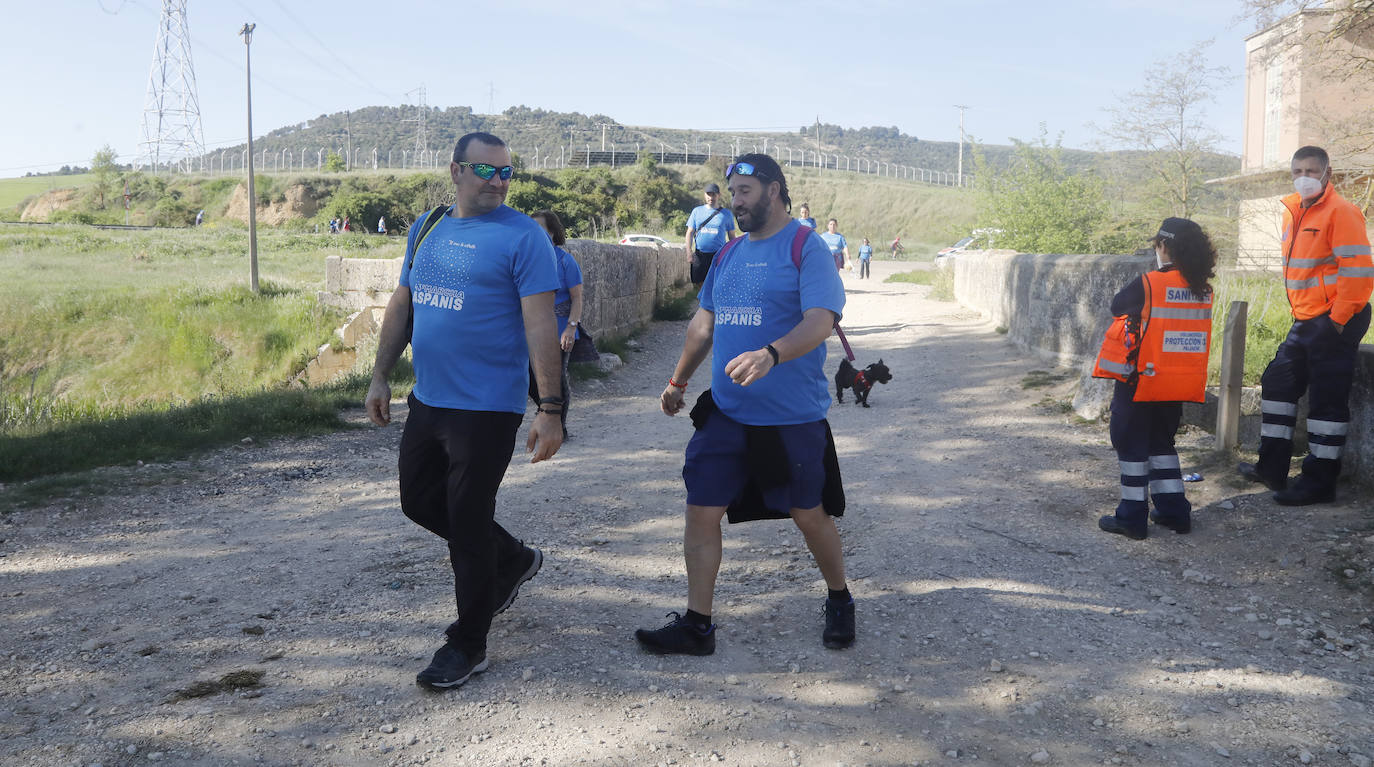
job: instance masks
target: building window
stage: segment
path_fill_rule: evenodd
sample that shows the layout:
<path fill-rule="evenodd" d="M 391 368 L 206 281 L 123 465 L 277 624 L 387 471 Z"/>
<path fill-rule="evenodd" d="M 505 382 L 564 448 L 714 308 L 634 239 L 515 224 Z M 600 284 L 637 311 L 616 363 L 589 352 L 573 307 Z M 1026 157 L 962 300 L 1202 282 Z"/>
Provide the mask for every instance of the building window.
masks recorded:
<path fill-rule="evenodd" d="M 1279 151 L 1282 110 L 1282 58 L 1276 55 L 1266 68 L 1264 120 L 1264 135 L 1262 167 L 1271 167 L 1281 162 Z"/>

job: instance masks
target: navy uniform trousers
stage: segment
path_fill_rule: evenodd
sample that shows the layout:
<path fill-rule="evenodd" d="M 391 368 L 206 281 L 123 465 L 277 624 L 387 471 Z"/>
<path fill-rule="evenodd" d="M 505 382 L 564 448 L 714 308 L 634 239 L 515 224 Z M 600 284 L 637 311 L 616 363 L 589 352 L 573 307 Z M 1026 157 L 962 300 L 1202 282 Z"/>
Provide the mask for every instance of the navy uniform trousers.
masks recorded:
<path fill-rule="evenodd" d="M 1349 399 L 1359 344 L 1370 324 L 1371 308 L 1368 304 L 1353 316 L 1340 334 L 1327 315 L 1295 322 L 1262 376 L 1262 428 L 1257 469 L 1272 485 L 1283 486 L 1288 477 L 1293 449 L 1292 441 L 1300 397 L 1305 393 L 1309 396 L 1307 425 L 1309 452 L 1303 463 L 1299 482 L 1305 490 L 1324 491 L 1333 489 L 1341 470 L 1341 457 L 1349 428 Z"/>
<path fill-rule="evenodd" d="M 1175 447 L 1175 436 L 1180 423 L 1182 406 L 1180 402 L 1134 402 L 1135 386 L 1118 380 L 1115 385 L 1111 408 L 1110 437 L 1120 463 L 1121 499 L 1114 514 L 1118 520 L 1136 530 L 1147 528 L 1148 510 L 1147 491 L 1158 516 L 1169 521 L 1184 521 L 1190 518 L 1191 506 L 1184 493 L 1180 463 Z"/>

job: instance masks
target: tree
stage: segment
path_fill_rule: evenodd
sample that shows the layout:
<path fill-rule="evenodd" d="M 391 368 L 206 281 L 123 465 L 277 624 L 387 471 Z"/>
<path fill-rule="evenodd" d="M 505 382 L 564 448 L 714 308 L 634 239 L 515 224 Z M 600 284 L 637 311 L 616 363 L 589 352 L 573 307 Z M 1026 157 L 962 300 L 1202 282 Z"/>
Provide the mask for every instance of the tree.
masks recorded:
<path fill-rule="evenodd" d="M 1145 70 L 1142 86 L 1121 99 L 1121 106 L 1108 109 L 1111 119 L 1107 126 L 1098 126 L 1102 134 L 1127 147 L 1145 151 L 1139 158 L 1147 170 L 1150 196 L 1158 203 L 1160 213 L 1191 218 L 1197 213 L 1199 188 L 1205 180 L 1204 160 L 1207 155 L 1216 153 L 1222 137 L 1207 122 L 1206 104 L 1215 100 L 1215 89 L 1232 78 L 1227 69 L 1210 65 L 1205 55 L 1210 39 L 1175 57 L 1158 61 Z"/>
<path fill-rule="evenodd" d="M 332 150 L 327 153 L 324 166 L 324 169 L 329 172 L 342 172 L 347 168 L 341 155 Z"/>
<path fill-rule="evenodd" d="M 118 171 L 118 167 L 115 162 L 117 155 L 114 149 L 110 145 L 106 144 L 94 154 L 92 160 L 91 171 L 95 178 L 93 190 L 97 198 L 97 206 L 101 209 L 105 209 L 107 197 L 112 194 L 115 180 L 115 175 Z"/>
<path fill-rule="evenodd" d="M 1067 254 L 1095 252 L 1119 247 L 1119 243 L 1103 240 L 1102 229 L 1108 216 L 1100 178 L 1086 173 L 1070 173 L 1064 162 L 1059 140 L 1050 145 L 1044 126 L 1037 142 L 1030 143 L 1012 139 L 1015 147 L 1011 162 L 1004 171 L 991 168 L 982 146 L 974 143 L 975 189 L 978 227 L 998 230 L 996 241 L 999 246 L 1027 252 Z"/>

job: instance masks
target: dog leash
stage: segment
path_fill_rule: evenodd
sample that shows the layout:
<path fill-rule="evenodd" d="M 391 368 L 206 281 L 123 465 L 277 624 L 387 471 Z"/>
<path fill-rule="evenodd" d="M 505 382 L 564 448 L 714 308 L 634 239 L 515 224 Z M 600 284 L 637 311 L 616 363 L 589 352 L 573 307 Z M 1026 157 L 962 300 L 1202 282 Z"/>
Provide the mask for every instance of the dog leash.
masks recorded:
<path fill-rule="evenodd" d="M 844 332 L 836 321 L 834 329 L 839 338 L 847 358 L 850 362 L 854 362 L 856 358 Z"/>

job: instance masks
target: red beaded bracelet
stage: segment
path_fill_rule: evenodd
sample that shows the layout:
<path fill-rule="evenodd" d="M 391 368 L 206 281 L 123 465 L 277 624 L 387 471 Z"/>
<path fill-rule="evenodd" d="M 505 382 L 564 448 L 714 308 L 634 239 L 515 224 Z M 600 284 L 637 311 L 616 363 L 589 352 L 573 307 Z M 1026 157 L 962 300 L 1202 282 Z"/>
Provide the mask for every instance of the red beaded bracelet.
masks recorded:
<path fill-rule="evenodd" d="M 687 383 L 679 383 L 675 381 L 671 376 L 669 380 L 669 385 L 683 390 L 687 388 Z"/>

